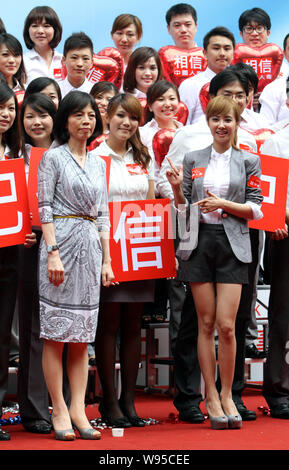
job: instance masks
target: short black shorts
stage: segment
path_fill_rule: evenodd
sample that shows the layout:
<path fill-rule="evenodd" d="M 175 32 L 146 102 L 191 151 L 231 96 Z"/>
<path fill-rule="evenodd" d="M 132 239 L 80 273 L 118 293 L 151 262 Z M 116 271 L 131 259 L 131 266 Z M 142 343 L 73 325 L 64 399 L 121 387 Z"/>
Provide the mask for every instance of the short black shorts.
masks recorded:
<path fill-rule="evenodd" d="M 210 224 L 200 223 L 199 229 L 198 244 L 187 261 L 179 260 L 178 280 L 185 282 L 208 282 L 221 283 L 244 284 L 248 284 L 248 263 L 241 262 L 234 254 L 222 224 Z"/>

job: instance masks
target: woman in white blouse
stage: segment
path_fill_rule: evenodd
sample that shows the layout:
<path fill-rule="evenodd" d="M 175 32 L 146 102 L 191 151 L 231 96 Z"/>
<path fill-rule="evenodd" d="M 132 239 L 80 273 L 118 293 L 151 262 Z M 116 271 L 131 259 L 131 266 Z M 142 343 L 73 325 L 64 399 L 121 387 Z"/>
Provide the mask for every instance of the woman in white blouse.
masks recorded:
<path fill-rule="evenodd" d="M 262 201 L 260 182 L 261 171 L 258 157 L 240 150 L 236 147 L 237 130 L 240 120 L 239 106 L 227 97 L 219 96 L 211 100 L 206 110 L 206 118 L 213 137 L 213 145 L 208 148 L 186 154 L 183 164 L 178 170 L 172 164 L 167 176 L 172 186 L 176 208 L 183 203 L 190 209 L 190 231 L 187 240 L 183 237 L 177 253 L 180 257 L 179 279 L 190 284 L 198 316 L 198 356 L 206 388 L 206 405 L 212 429 L 241 428 L 242 420 L 232 399 L 232 386 L 236 352 L 235 329 L 235 321 L 241 294 L 242 284 L 248 283 L 248 265 L 251 261 L 251 250 L 248 225 L 248 219 L 257 219 L 263 217 L 259 206 Z M 214 339 L 215 328 L 217 328 L 219 341 L 218 356 L 221 384 L 220 396 L 215 384 L 216 361 Z"/>
<path fill-rule="evenodd" d="M 156 185 L 160 167 L 156 161 L 153 149 L 153 139 L 155 135 L 159 130 L 164 129 L 175 131 L 180 127 L 182 127 L 182 123 L 176 120 L 175 116 L 178 110 L 179 103 L 180 99 L 177 87 L 173 84 L 165 80 L 160 80 L 150 86 L 147 92 L 147 106 L 145 114 L 145 118 L 146 124 L 139 129 L 142 142 L 148 149 L 150 154 L 154 161 L 154 167 L 155 175 L 154 173 L 155 187 Z"/>
<path fill-rule="evenodd" d="M 103 392 L 103 398 L 100 408 L 101 417 L 110 425 L 121 427 L 144 426 L 144 421 L 137 416 L 134 403 L 134 393 L 140 358 L 141 317 L 144 303 L 153 300 L 154 292 L 154 282 L 145 280 L 120 283 L 107 289 L 102 289 L 100 300 L 100 309 L 95 343 L 96 347 L 96 360 Z M 130 94 L 118 94 L 110 100 L 107 111 L 109 128 L 109 135 L 107 140 L 101 143 L 99 147 L 91 152 L 98 156 L 111 156 L 111 163 L 108 200 L 113 201 L 130 201 L 154 198 L 153 164 L 146 147 L 141 143 L 138 128 L 142 118 L 142 108 L 138 100 Z M 122 389 L 119 402 L 114 385 L 115 357 L 118 330 L 120 333 L 120 356 Z"/>
<path fill-rule="evenodd" d="M 26 46 L 29 50 L 24 56 L 24 61 L 27 74 L 27 85 L 35 78 L 42 76 L 47 76 L 58 81 L 62 79 L 62 55 L 55 50 L 62 38 L 62 26 L 56 12 L 51 8 L 47 6 L 37 6 L 30 11 L 25 21 L 23 35 Z"/>
<path fill-rule="evenodd" d="M 148 88 L 154 83 L 162 78 L 162 68 L 159 56 L 156 50 L 150 47 L 138 47 L 131 55 L 129 59 L 125 74 L 124 73 L 123 88 L 124 92 L 130 93 L 139 98 L 146 98 Z"/>

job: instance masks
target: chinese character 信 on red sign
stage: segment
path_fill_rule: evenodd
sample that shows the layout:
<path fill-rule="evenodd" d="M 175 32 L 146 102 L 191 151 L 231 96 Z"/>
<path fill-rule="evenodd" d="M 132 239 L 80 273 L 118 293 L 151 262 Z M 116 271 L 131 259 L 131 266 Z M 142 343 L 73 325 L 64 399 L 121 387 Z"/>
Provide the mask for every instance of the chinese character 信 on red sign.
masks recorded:
<path fill-rule="evenodd" d="M 174 249 L 174 245 L 171 222 L 171 205 L 169 199 L 152 200 L 109 202 L 111 228 L 110 239 L 110 248 L 112 263 L 112 267 L 115 277 L 115 282 L 172 277 L 176 276 Z"/>
<path fill-rule="evenodd" d="M 174 58 L 173 68 L 174 66 L 174 75 L 179 75 L 188 77 L 196 74 L 204 69 L 203 64 L 204 66 L 204 61 L 203 57 L 199 56 L 191 55 L 190 56 L 186 55 L 179 55 Z"/>
<path fill-rule="evenodd" d="M 24 160 L 21 158 L 0 161 L 0 247 L 10 246 L 24 243 L 26 234 L 31 233 L 31 229 L 26 182 Z"/>

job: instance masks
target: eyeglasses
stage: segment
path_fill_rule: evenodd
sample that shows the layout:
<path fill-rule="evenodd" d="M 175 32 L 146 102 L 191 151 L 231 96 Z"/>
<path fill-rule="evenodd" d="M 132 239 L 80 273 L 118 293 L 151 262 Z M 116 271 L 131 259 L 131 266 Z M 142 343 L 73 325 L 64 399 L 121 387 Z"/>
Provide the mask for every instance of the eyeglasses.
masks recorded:
<path fill-rule="evenodd" d="M 267 29 L 266 27 L 262 25 L 258 25 L 255 27 L 254 27 L 250 25 L 246 25 L 245 27 L 244 25 L 243 32 L 244 32 L 248 34 L 252 34 L 255 30 L 258 34 L 264 33 Z"/>
<path fill-rule="evenodd" d="M 224 96 L 232 99 L 236 101 L 242 101 L 246 100 L 247 96 L 246 94 L 241 92 L 236 94 L 228 92 L 224 92 L 223 95 Z"/>

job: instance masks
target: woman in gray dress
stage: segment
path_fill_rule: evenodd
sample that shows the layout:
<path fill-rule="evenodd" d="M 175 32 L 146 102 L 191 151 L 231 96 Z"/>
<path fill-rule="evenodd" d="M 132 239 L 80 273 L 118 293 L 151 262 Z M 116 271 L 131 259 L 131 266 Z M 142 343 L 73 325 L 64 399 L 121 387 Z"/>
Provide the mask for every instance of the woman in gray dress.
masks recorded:
<path fill-rule="evenodd" d="M 77 428 L 81 436 L 86 439 L 100 439 L 100 433 L 91 427 L 86 417 L 84 403 L 88 369 L 87 343 L 94 340 L 97 323 L 100 285 L 102 279 L 103 286 L 109 286 L 113 279 L 109 251 L 109 217 L 108 213 L 105 164 L 103 160 L 94 156 L 86 150 L 87 145 L 102 132 L 101 118 L 93 98 L 86 93 L 75 91 L 68 94 L 61 103 L 55 119 L 54 135 L 61 145 L 46 152 L 40 163 L 38 173 L 38 186 L 39 212 L 42 225 L 43 237 L 40 245 L 39 282 L 40 316 L 40 336 L 45 340 L 43 354 L 43 370 L 53 406 L 53 416 L 52 421 L 57 439 L 68 440 L 76 439 L 71 423 Z M 62 388 L 62 358 L 63 346 L 68 341 L 67 370 L 71 392 L 71 404 L 68 410 L 63 397 Z"/>

